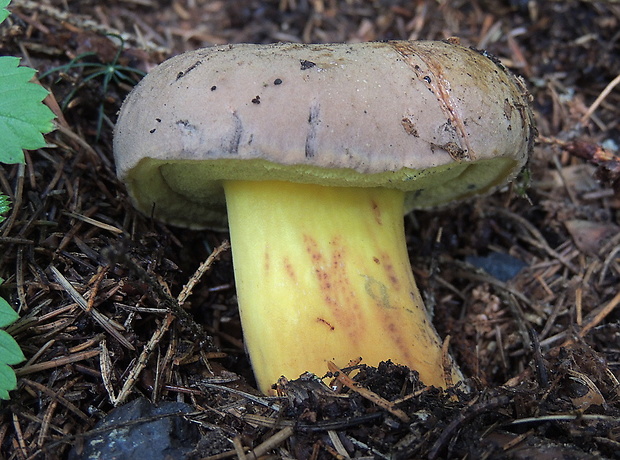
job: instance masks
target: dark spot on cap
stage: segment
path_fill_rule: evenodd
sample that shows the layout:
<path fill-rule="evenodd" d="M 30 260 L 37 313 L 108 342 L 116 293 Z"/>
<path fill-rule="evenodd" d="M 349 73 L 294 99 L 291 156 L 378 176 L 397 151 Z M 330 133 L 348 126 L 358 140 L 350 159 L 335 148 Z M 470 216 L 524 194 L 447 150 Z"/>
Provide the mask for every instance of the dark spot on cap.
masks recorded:
<path fill-rule="evenodd" d="M 428 76 L 424 76 L 423 78 L 424 80 L 427 84 L 431 84 L 431 78 Z"/>
<path fill-rule="evenodd" d="M 276 78 L 278 79 L 275 79 L 273 83 L 275 84 L 273 85 L 278 85 L 282 84 L 282 80 L 280 78 Z"/>
<path fill-rule="evenodd" d="M 156 130 L 156 128 L 154 128 L 150 130 L 149 133 L 151 133 L 151 134 L 155 132 Z"/>
<path fill-rule="evenodd" d="M 184 71 L 180 71 L 177 75 L 176 80 L 178 80 L 186 75 L 197 67 L 202 64 L 202 61 L 198 60 L 196 62 L 189 67 Z"/>
<path fill-rule="evenodd" d="M 407 117 L 403 117 L 401 121 L 401 123 L 406 133 L 415 137 L 419 137 L 419 135 L 416 126 L 414 122 L 411 118 Z"/>
<path fill-rule="evenodd" d="M 176 126 L 180 129 L 181 133 L 185 135 L 192 135 L 196 134 L 197 130 L 197 127 L 185 119 L 181 119 L 176 122 Z"/>
<path fill-rule="evenodd" d="M 210 90 L 213 91 L 214 91 L 218 88 L 214 85 L 212 86 L 211 86 Z"/>
<path fill-rule="evenodd" d="M 161 119 L 160 118 L 156 118 L 156 121 L 159 123 L 161 123 Z"/>
<path fill-rule="evenodd" d="M 239 147 L 243 133 L 244 129 L 243 125 L 239 117 L 236 112 L 233 112 L 233 124 L 234 122 L 233 130 L 228 132 L 228 134 L 222 137 L 221 142 L 221 148 L 226 152 L 232 154 L 238 154 Z"/>
<path fill-rule="evenodd" d="M 309 126 L 306 138 L 305 149 L 305 154 L 306 158 L 311 158 L 315 156 L 317 152 L 318 148 L 317 143 L 317 132 L 318 126 L 320 122 L 320 107 L 316 102 L 310 108 L 308 119 Z"/>
<path fill-rule="evenodd" d="M 315 66 L 316 65 L 314 62 L 306 60 L 300 60 L 301 70 L 306 70 L 311 68 Z"/>
<path fill-rule="evenodd" d="M 257 95 L 257 96 L 250 101 L 254 104 L 260 104 L 260 96 Z"/>

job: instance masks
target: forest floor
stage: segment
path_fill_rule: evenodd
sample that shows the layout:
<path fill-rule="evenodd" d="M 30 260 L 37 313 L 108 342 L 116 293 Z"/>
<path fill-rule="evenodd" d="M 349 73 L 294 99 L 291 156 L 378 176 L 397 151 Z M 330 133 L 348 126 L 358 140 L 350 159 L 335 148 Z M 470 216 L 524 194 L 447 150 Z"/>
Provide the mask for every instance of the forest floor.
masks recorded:
<path fill-rule="evenodd" d="M 246 458 L 543 459 L 620 458 L 620 206 L 620 84 L 620 7 L 617 1 L 246 0 L 12 0 L 10 17 L 0 28 L 0 54 L 22 56 L 22 63 L 37 68 L 41 84 L 52 92 L 45 102 L 58 114 L 57 129 L 46 137 L 49 147 L 26 153 L 26 164 L 0 167 L 0 191 L 10 196 L 15 207 L 0 229 L 0 277 L 6 280 L 1 290 L 22 318 L 10 329 L 28 359 L 17 367 L 18 387 L 0 408 L 0 457 L 8 459 L 39 459 L 78 458 L 93 431 L 105 436 L 106 430 L 94 426 L 116 407 L 142 397 L 159 404 L 165 401 L 183 402 L 195 436 L 184 458 Z M 457 36 L 464 45 L 487 50 L 524 79 L 532 95 L 539 136 L 526 172 L 512 186 L 453 208 L 415 212 L 406 219 L 407 239 L 416 276 L 441 337 L 450 336 L 451 352 L 468 379 L 470 390 L 446 392 L 424 386 L 408 369 L 385 363 L 378 369 L 362 367 L 355 378 L 360 387 L 338 389 L 338 394 L 309 380 L 291 381 L 279 398 L 264 397 L 256 389 L 242 342 L 227 233 L 183 230 L 152 221 L 133 210 L 122 184 L 116 178 L 112 149 L 112 130 L 121 102 L 141 76 L 169 56 L 214 44 L 292 42 L 317 43 L 404 39 L 445 39 Z M 219 252 L 203 276 L 195 272 L 214 250 Z M 197 281 L 189 298 L 179 300 L 181 290 L 191 280 Z M 481 270 L 481 260 L 496 262 Z"/>

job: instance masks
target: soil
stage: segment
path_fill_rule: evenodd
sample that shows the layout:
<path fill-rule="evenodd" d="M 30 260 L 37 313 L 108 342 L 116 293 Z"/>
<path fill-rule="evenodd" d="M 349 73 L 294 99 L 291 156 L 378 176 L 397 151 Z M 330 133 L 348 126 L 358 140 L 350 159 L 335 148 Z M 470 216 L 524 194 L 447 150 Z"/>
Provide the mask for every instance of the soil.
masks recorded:
<path fill-rule="evenodd" d="M 17 367 L 18 387 L 0 408 L 0 456 L 9 459 L 64 459 L 112 408 L 142 396 L 154 402 L 181 401 L 195 408 L 183 416 L 199 427 L 201 439 L 190 458 L 571 459 L 620 457 L 620 312 L 620 90 L 620 5 L 617 1 L 293 0 L 266 1 L 182 0 L 12 0 L 10 17 L 0 28 L 0 54 L 17 56 L 36 69 L 41 83 L 52 92 L 45 102 L 58 114 L 57 129 L 46 136 L 48 148 L 26 152 L 26 164 L 0 167 L 0 191 L 10 197 L 14 207 L 0 229 L 0 276 L 6 280 L 1 291 L 22 318 L 9 328 L 28 360 Z M 462 44 L 487 50 L 524 79 L 532 94 L 539 136 L 527 169 L 510 187 L 453 208 L 415 212 L 406 219 L 408 243 L 416 276 L 441 337 L 449 336 L 452 354 L 468 378 L 469 389 L 458 387 L 445 392 L 422 385 L 416 373 L 388 362 L 376 368 L 357 366 L 356 385 L 346 386 L 340 374 L 328 388 L 311 376 L 280 382 L 280 398 L 265 397 L 256 390 L 245 353 L 236 304 L 231 257 L 225 232 L 199 232 L 168 227 L 135 212 L 115 174 L 112 152 L 112 128 L 122 100 L 143 74 L 168 57 L 190 49 L 224 43 L 347 42 L 394 39 L 445 39 L 458 36 Z M 184 284 L 196 282 L 188 298 L 180 298 Z M 204 271 L 196 270 L 216 250 Z"/>

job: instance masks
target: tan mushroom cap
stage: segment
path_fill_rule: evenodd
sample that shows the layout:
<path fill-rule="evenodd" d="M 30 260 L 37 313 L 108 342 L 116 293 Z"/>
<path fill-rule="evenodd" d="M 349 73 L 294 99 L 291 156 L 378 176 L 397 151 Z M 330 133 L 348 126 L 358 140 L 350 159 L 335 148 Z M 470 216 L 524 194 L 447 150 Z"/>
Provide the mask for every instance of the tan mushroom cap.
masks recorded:
<path fill-rule="evenodd" d="M 448 42 L 426 41 L 393 41 L 376 43 L 313 45 L 292 44 L 219 46 L 188 52 L 170 59 L 149 73 L 127 98 L 121 110 L 113 140 L 118 176 L 125 181 L 136 207 L 147 214 L 173 224 L 197 228 L 222 225 L 226 218 L 222 180 L 280 180 L 340 186 L 381 186 L 406 190 L 408 207 L 431 207 L 492 190 L 515 176 L 527 160 L 535 133 L 527 92 L 521 81 L 484 53 Z"/>

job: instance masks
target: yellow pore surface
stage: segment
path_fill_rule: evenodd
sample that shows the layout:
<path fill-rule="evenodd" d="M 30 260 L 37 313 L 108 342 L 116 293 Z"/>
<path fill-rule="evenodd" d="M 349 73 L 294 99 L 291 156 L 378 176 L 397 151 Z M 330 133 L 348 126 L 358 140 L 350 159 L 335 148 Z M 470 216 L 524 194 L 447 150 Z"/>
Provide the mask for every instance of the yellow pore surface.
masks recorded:
<path fill-rule="evenodd" d="M 389 359 L 417 370 L 424 384 L 446 387 L 440 341 L 426 312 L 412 273 L 404 238 L 403 217 L 404 192 L 389 189 L 328 187 L 272 181 L 229 181 L 225 187 L 238 298 L 245 342 L 259 387 L 265 394 L 281 375 L 293 379 L 307 371 L 323 376 L 330 360 L 341 368 L 360 356 L 365 364 L 376 366 L 381 361 Z M 459 380 L 458 370 L 453 368 L 445 370 L 455 383 Z"/>

